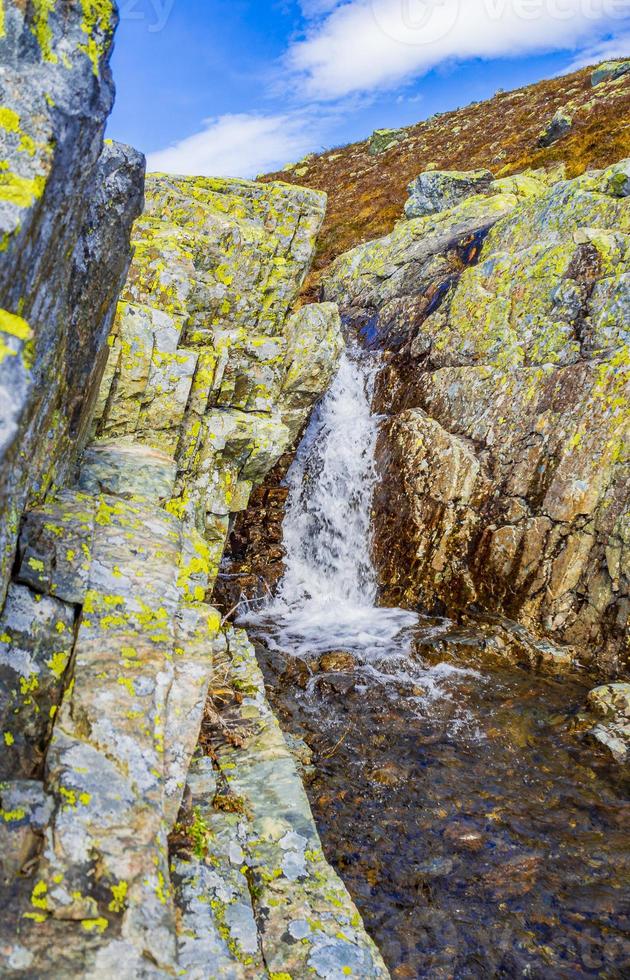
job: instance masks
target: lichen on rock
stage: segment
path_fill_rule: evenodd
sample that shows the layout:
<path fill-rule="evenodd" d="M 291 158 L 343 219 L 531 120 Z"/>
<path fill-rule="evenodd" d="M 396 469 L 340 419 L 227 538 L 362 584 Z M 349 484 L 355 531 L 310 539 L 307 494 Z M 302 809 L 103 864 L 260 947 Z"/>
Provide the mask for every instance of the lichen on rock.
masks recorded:
<path fill-rule="evenodd" d="M 627 160 L 567 182 L 558 174 L 502 180 L 446 211 L 400 224 L 391 235 L 338 258 L 324 287 L 325 297 L 338 300 L 346 317 L 392 351 L 377 387 L 379 409 L 391 413 L 380 442 L 381 485 L 376 496 L 376 551 L 386 596 L 393 603 L 464 612 L 470 606 L 509 616 L 540 636 L 565 646 L 568 661 L 588 664 L 610 677 L 622 670 L 628 650 L 627 528 L 628 524 L 628 233 Z"/>

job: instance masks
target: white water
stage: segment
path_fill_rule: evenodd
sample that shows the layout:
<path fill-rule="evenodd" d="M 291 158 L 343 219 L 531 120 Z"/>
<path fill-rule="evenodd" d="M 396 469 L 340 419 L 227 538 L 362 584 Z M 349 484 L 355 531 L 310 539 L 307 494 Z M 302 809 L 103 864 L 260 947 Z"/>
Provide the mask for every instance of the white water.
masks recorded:
<path fill-rule="evenodd" d="M 422 634 L 423 642 L 437 641 L 448 633 L 450 622 L 419 624 L 419 616 L 409 611 L 377 606 L 378 586 L 372 555 L 372 497 L 377 476 L 375 453 L 381 419 L 371 412 L 375 380 L 380 363 L 378 355 L 351 347 L 342 357 L 337 376 L 313 416 L 287 477 L 289 493 L 283 526 L 286 571 L 274 597 L 240 615 L 239 621 L 259 633 L 269 649 L 309 660 L 329 651 L 351 652 L 356 662 L 355 675 L 359 689 L 376 684 L 397 700 L 402 696 L 424 715 L 436 700 L 452 700 L 457 679 L 479 674 L 444 663 L 431 667 L 413 654 L 414 635 Z M 322 675 L 315 674 L 305 693 L 313 694 Z M 466 723 L 464 716 L 451 722 L 452 729 Z"/>
<path fill-rule="evenodd" d="M 243 617 L 246 622 L 263 626 L 272 647 L 299 655 L 311 655 L 339 649 L 359 654 L 362 662 L 382 658 L 395 642 L 395 653 L 400 657 L 402 636 L 419 619 L 414 613 L 376 606 L 377 582 L 372 557 L 371 508 L 376 475 L 375 452 L 380 418 L 372 414 L 371 407 L 375 378 L 379 364 L 377 355 L 351 349 L 342 356 L 338 373 L 329 391 L 315 411 L 287 478 L 290 491 L 283 526 L 284 546 L 286 554 L 285 573 L 274 599 Z"/>
<path fill-rule="evenodd" d="M 337 376 L 313 416 L 287 477 L 289 493 L 283 525 L 285 572 L 275 596 L 241 614 L 239 621 L 259 634 L 269 649 L 308 660 L 330 651 L 348 651 L 354 656 L 358 691 L 376 684 L 397 702 L 402 696 L 420 715 L 431 714 L 434 702 L 456 700 L 457 683 L 461 678 L 481 677 L 474 671 L 444 663 L 429 666 L 414 653 L 414 636 L 429 644 L 446 637 L 452 624 L 446 620 L 420 623 L 420 617 L 409 611 L 377 606 L 378 584 L 372 557 L 372 497 L 377 476 L 375 453 L 381 419 L 371 412 L 375 380 L 380 363 L 380 356 L 351 347 L 342 357 Z M 466 714 L 460 712 L 449 722 L 452 731 L 469 729 L 470 736 L 479 737 Z M 305 694 L 313 696 L 323 675 L 314 673 Z"/>

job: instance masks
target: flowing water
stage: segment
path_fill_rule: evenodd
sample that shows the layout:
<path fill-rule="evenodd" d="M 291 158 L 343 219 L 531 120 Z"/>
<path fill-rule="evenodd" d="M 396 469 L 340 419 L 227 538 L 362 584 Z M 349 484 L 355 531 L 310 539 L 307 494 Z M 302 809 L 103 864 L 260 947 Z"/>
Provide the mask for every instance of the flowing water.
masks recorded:
<path fill-rule="evenodd" d="M 371 551 L 371 509 L 379 419 L 370 413 L 379 356 L 350 348 L 327 395 L 317 409 L 288 476 L 289 498 L 283 528 L 287 570 L 274 598 L 241 618 L 256 641 L 272 701 L 287 731 L 307 741 L 317 766 L 308 768 L 309 793 L 326 852 L 344 878 L 395 977 L 630 977 L 626 795 L 617 769 L 573 731 L 589 686 L 578 680 L 553 680 L 488 661 L 489 623 L 463 630 L 444 620 L 429 620 L 406 611 L 380 607 Z"/>

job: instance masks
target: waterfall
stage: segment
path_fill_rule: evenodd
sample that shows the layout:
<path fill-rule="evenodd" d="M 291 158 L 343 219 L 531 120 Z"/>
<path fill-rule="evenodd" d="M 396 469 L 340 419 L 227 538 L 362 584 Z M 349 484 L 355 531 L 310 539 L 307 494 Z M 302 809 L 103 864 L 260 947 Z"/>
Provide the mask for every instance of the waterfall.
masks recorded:
<path fill-rule="evenodd" d="M 375 452 L 380 419 L 371 410 L 375 379 L 380 361 L 379 356 L 352 346 L 342 356 L 338 372 L 328 392 L 314 412 L 287 478 L 289 493 L 284 522 L 285 573 L 275 597 L 261 608 L 242 617 L 247 623 L 263 626 L 268 640 L 275 647 L 301 656 L 340 649 L 357 653 L 363 661 L 379 655 L 404 631 L 418 621 L 413 613 L 377 606 L 377 578 L 371 555 L 372 536 L 371 523 L 372 497 L 376 477 Z"/>

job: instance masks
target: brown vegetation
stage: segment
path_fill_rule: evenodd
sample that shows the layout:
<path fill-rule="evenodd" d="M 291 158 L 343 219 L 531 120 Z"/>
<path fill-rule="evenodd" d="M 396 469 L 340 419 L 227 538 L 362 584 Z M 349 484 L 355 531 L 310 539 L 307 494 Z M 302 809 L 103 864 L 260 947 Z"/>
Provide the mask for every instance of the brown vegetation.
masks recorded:
<path fill-rule="evenodd" d="M 421 172 L 430 168 L 466 170 L 486 167 L 498 176 L 507 176 L 528 169 L 565 164 L 568 178 L 576 176 L 588 169 L 605 167 L 630 154 L 630 74 L 594 87 L 591 83 L 591 67 L 575 73 L 507 93 L 498 93 L 493 99 L 438 115 L 408 128 L 408 138 L 381 156 L 369 156 L 367 142 L 357 143 L 313 157 L 294 170 L 267 175 L 260 180 L 281 180 L 328 192 L 329 197 L 328 214 L 320 237 L 314 267 L 305 287 L 306 298 L 316 298 L 322 273 L 336 256 L 358 244 L 389 233 L 402 214 L 407 184 Z M 538 147 L 538 137 L 555 112 L 560 108 L 568 108 L 573 115 L 572 131 L 548 148 Z"/>

